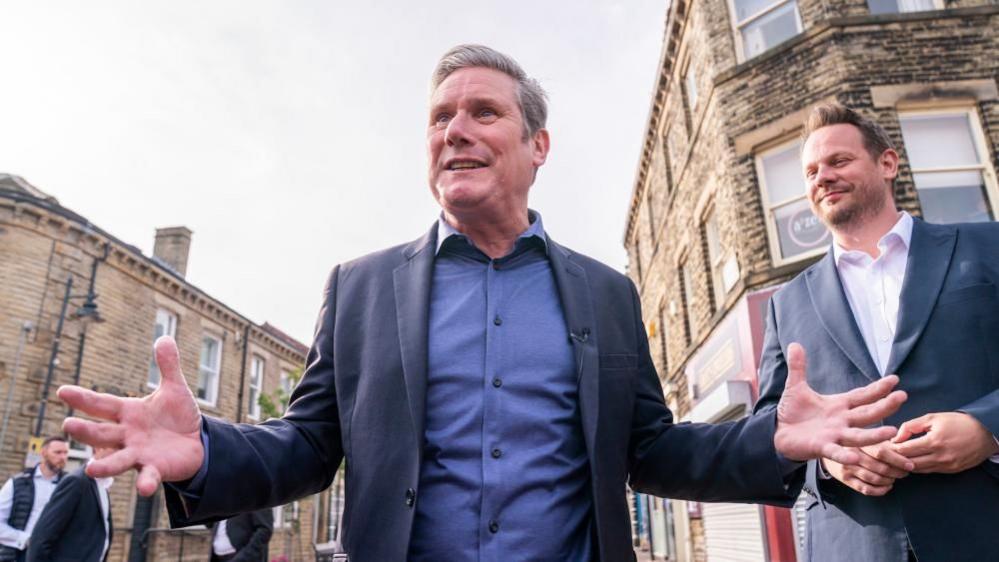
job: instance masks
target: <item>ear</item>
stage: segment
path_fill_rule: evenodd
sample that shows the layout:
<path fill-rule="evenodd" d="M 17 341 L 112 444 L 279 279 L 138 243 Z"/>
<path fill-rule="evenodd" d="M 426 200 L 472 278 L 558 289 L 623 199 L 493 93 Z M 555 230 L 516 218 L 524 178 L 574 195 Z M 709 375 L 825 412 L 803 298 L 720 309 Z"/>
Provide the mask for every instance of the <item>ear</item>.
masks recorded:
<path fill-rule="evenodd" d="M 889 148 L 884 151 L 879 158 L 878 163 L 880 169 L 883 177 L 886 181 L 894 180 L 898 173 L 899 154 L 895 150 Z"/>
<path fill-rule="evenodd" d="M 542 128 L 535 132 L 532 136 L 530 140 L 533 157 L 532 162 L 536 169 L 545 163 L 550 147 L 550 139 L 548 131 Z"/>

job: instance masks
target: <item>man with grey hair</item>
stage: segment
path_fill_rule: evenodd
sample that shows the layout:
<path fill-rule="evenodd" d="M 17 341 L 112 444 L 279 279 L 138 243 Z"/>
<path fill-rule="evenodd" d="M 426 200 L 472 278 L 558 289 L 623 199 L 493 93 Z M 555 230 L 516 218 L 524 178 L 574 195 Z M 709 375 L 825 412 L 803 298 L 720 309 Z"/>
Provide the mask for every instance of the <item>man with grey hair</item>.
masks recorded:
<path fill-rule="evenodd" d="M 779 411 L 721 425 L 674 424 L 650 358 L 636 291 L 628 277 L 556 243 L 544 230 L 540 214 L 528 208 L 528 192 L 549 151 L 544 93 L 511 58 L 486 47 L 462 44 L 445 54 L 435 71 L 427 123 L 430 191 L 443 211 L 427 233 L 415 241 L 335 266 L 329 277 L 306 370 L 284 418 L 253 426 L 231 424 L 201 416 L 180 371 L 176 344 L 164 336 L 154 346 L 163 381 L 157 391 L 142 399 L 118 398 L 68 386 L 58 391 L 62 400 L 112 423 L 67 419 L 65 429 L 85 442 L 110 444 L 122 450 L 87 469 L 96 476 L 138 468 L 138 491 L 149 495 L 165 480 L 172 525 L 214 521 L 235 512 L 282 504 L 327 487 L 343 460 L 347 464 L 343 546 L 351 558 L 365 562 L 468 560 L 633 560 L 625 486 L 664 496 L 720 501 L 762 501 L 790 505 L 800 484 L 792 477 L 798 462 L 824 455 L 850 464 L 857 454 L 846 449 L 890 438 L 893 428 L 859 429 L 893 412 L 904 399 L 891 376 L 845 395 L 819 396 L 804 383 L 804 351 L 794 350 L 792 372 Z"/>

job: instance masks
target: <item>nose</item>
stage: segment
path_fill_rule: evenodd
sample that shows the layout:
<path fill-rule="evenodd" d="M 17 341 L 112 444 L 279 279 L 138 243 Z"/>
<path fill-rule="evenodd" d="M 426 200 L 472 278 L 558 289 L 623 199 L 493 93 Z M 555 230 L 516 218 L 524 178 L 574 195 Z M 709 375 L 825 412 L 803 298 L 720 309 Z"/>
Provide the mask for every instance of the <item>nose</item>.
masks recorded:
<path fill-rule="evenodd" d="M 469 120 L 465 112 L 458 112 L 448 123 L 445 132 L 445 141 L 448 146 L 457 146 L 471 144 L 470 127 Z"/>
<path fill-rule="evenodd" d="M 824 186 L 834 182 L 836 178 L 835 172 L 833 167 L 820 164 L 816 171 L 813 181 L 817 186 Z"/>

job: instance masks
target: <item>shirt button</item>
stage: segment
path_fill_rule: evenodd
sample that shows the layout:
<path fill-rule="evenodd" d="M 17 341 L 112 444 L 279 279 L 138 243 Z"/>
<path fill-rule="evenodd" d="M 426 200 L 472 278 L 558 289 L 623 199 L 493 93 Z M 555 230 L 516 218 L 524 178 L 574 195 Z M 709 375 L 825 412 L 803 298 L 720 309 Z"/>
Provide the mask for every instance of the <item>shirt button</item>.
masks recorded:
<path fill-rule="evenodd" d="M 502 320 L 500 316 L 497 314 L 494 318 L 493 323 L 495 324 L 493 325 L 499 326 L 502 324 Z"/>
<path fill-rule="evenodd" d="M 492 380 L 492 385 L 496 388 L 500 388 L 502 385 L 502 380 L 498 377 L 497 377 Z"/>
<path fill-rule="evenodd" d="M 498 532 L 499 528 L 499 524 L 496 520 L 491 520 L 488 525 L 489 531 L 494 534 Z"/>
<path fill-rule="evenodd" d="M 500 448 L 496 448 L 492 449 L 491 454 L 494 459 L 498 459 L 502 456 L 502 452 Z"/>

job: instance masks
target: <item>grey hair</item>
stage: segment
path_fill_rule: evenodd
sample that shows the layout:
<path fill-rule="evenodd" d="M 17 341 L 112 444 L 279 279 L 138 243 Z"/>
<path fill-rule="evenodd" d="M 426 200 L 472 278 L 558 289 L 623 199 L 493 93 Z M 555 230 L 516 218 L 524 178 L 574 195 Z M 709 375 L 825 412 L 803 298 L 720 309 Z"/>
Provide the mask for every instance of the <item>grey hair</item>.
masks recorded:
<path fill-rule="evenodd" d="M 528 75 L 514 59 L 489 47 L 475 44 L 461 44 L 450 49 L 438 61 L 431 78 L 431 91 L 435 91 L 443 81 L 453 73 L 464 68 L 481 67 L 497 70 L 511 77 L 518 83 L 518 103 L 525 125 L 525 139 L 545 127 L 547 118 L 547 96 L 539 83 Z"/>

